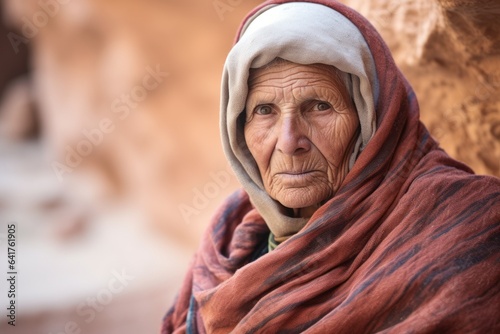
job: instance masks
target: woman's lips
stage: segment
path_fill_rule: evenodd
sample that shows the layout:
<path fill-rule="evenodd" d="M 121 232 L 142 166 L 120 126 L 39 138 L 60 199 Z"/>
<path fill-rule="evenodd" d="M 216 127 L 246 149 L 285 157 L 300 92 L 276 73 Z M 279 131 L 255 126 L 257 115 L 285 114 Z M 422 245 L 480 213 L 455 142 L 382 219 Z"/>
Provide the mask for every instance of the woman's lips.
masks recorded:
<path fill-rule="evenodd" d="M 276 176 L 280 178 L 283 185 L 291 185 L 293 186 L 302 185 L 313 180 L 314 178 L 314 174 L 318 173 L 319 172 L 315 170 L 311 171 L 295 172 L 281 172 L 276 174 Z"/>
<path fill-rule="evenodd" d="M 310 170 L 308 171 L 287 171 L 276 173 L 278 175 L 300 175 L 313 173 L 318 171 L 314 170 Z"/>

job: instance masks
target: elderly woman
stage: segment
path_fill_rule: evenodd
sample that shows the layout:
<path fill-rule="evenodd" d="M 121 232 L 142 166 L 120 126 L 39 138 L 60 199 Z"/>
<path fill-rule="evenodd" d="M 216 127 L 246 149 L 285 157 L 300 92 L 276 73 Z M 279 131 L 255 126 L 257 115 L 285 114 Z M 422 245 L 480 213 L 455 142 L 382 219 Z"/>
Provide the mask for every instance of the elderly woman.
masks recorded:
<path fill-rule="evenodd" d="M 386 46 L 372 26 L 356 12 L 335 1 L 294 2 L 277 0 L 266 2 L 251 12 L 244 22 L 225 64 L 222 87 L 221 130 L 225 152 L 244 189 L 227 199 L 211 222 L 175 303 L 164 319 L 162 333 L 363 333 L 382 332 L 389 333 L 500 332 L 500 181 L 492 177 L 477 176 L 466 166 L 452 159 L 442 151 L 419 120 L 419 110 L 414 92 L 394 63 Z"/>

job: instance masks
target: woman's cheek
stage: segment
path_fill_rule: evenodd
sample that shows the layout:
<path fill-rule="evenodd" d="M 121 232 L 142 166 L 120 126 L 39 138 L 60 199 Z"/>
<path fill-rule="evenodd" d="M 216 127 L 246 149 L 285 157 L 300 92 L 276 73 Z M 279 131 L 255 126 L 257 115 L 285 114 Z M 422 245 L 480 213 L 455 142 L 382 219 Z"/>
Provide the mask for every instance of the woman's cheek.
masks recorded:
<path fill-rule="evenodd" d="M 263 162 L 269 154 L 265 152 L 269 150 L 269 141 L 266 137 L 267 132 L 266 130 L 258 127 L 250 126 L 245 129 L 245 140 L 250 151 L 250 152 L 256 161 L 260 168 Z"/>

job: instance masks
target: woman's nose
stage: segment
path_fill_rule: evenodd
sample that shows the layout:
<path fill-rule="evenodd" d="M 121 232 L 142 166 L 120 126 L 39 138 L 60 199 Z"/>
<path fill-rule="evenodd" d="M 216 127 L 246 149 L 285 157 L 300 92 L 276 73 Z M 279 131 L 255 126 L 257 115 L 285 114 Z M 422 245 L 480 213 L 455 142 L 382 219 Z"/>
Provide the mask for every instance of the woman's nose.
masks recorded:
<path fill-rule="evenodd" d="M 285 154 L 290 155 L 295 155 L 309 151 L 311 147 L 311 144 L 307 136 L 307 132 L 305 126 L 297 116 L 284 116 L 281 120 L 277 128 L 278 133 L 277 134 L 278 137 L 276 145 L 277 150 Z"/>

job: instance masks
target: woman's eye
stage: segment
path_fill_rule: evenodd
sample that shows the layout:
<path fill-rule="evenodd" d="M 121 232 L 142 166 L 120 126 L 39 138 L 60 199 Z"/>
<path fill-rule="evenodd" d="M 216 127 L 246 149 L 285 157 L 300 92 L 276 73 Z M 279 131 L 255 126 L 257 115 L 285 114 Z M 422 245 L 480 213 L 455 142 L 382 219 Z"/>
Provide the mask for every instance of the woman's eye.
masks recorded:
<path fill-rule="evenodd" d="M 316 104 L 316 108 L 314 108 L 320 111 L 324 111 L 327 110 L 331 108 L 330 104 L 329 104 L 325 102 L 320 102 Z"/>
<path fill-rule="evenodd" d="M 257 106 L 259 107 L 255 108 L 255 113 L 259 115 L 268 115 L 272 113 L 272 107 L 267 105 L 263 105 L 261 106 Z"/>

